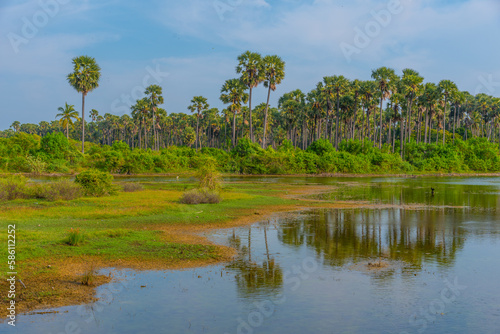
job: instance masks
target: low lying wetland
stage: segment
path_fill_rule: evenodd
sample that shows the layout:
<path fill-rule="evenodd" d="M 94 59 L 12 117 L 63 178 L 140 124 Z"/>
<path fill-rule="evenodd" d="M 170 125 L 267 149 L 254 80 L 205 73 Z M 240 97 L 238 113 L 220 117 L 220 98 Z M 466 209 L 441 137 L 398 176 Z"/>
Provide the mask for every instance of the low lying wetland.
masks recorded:
<path fill-rule="evenodd" d="M 187 205 L 178 203 L 183 192 L 194 187 L 194 181 L 165 177 L 116 178 L 116 184 L 138 183 L 143 189 L 100 198 L 86 197 L 70 201 L 18 200 L 1 203 L 1 220 L 17 226 L 19 277 L 27 288 L 18 285 L 20 311 L 39 310 L 32 314 L 20 316 L 19 328 L 24 334 L 36 329 L 60 332 L 69 321 L 77 323 L 80 329 L 97 333 L 119 332 L 132 333 L 148 318 L 148 329 L 159 330 L 167 320 L 173 332 L 215 333 L 248 330 L 270 333 L 302 333 L 314 328 L 318 332 L 328 332 L 332 327 L 341 332 L 363 333 L 369 331 L 417 332 L 425 327 L 430 332 L 451 331 L 462 334 L 478 328 L 485 333 L 500 325 L 495 301 L 500 297 L 494 285 L 500 263 L 495 255 L 500 249 L 499 204 L 500 184 L 497 177 L 421 178 L 377 177 L 354 178 L 258 177 L 225 177 L 220 204 Z M 458 287 L 451 302 L 440 300 L 441 292 L 450 284 Z M 68 234 L 76 229 L 85 236 L 77 246 L 68 245 Z M 102 294 L 123 283 L 126 288 L 106 299 Z M 88 286 L 81 283 L 92 267 L 98 272 Z M 251 320 L 256 311 L 261 315 Z"/>

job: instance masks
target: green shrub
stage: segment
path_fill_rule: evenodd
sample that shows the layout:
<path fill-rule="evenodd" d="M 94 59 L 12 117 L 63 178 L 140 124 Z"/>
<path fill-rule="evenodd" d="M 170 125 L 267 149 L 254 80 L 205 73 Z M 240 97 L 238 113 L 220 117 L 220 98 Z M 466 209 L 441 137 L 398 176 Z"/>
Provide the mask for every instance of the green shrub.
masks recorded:
<path fill-rule="evenodd" d="M 307 152 L 311 152 L 314 153 L 319 156 L 322 156 L 328 153 L 336 151 L 335 150 L 335 149 L 328 139 L 319 139 L 315 141 L 307 148 Z"/>
<path fill-rule="evenodd" d="M 211 160 L 207 160 L 205 164 L 200 167 L 197 172 L 196 175 L 199 181 L 199 188 L 205 188 L 211 191 L 216 191 L 220 189 L 221 185 L 221 179 L 219 174 L 216 168 L 216 162 L 212 157 Z"/>
<path fill-rule="evenodd" d="M 41 158 L 32 156 L 27 156 L 26 160 L 29 168 L 30 172 L 36 175 L 39 175 L 46 171 L 47 165 Z"/>
<path fill-rule="evenodd" d="M 261 151 L 262 151 L 262 149 L 258 144 L 254 143 L 247 138 L 241 138 L 240 140 L 239 138 L 237 145 L 231 150 L 231 154 L 235 156 L 242 157 L 247 157 L 253 154 L 255 154 Z"/>
<path fill-rule="evenodd" d="M 72 149 L 75 150 L 71 146 L 67 138 L 61 133 L 49 133 L 41 139 L 40 144 L 40 151 L 46 154 L 52 158 L 63 159 L 67 158 L 69 154 Z"/>
<path fill-rule="evenodd" d="M 76 176 L 75 181 L 78 184 L 83 188 L 85 195 L 90 196 L 103 196 L 112 195 L 117 192 L 117 188 L 112 184 L 113 176 L 108 173 L 97 170 L 88 170 L 83 172 Z"/>

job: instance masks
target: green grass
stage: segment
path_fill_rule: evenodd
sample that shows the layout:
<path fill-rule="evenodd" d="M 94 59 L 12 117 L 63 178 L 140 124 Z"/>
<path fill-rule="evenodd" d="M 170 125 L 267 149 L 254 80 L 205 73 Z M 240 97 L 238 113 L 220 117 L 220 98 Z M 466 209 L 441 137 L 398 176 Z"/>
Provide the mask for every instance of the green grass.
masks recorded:
<path fill-rule="evenodd" d="M 82 198 L 70 201 L 18 200 L 0 203 L 0 219 L 2 227 L 0 231 L 0 239 L 7 240 L 7 225 L 16 224 L 16 257 L 18 268 L 22 271 L 23 263 L 82 256 L 98 256 L 104 259 L 114 260 L 131 258 L 149 260 L 205 260 L 218 258 L 216 246 L 185 244 L 165 241 L 161 227 L 178 225 L 189 226 L 208 226 L 228 222 L 243 215 L 253 213 L 254 209 L 271 205 L 292 204 L 292 200 L 285 200 L 272 195 L 281 193 L 282 186 L 233 184 L 222 192 L 222 202 L 218 204 L 187 205 L 178 203 L 184 188 L 193 188 L 195 184 L 144 184 L 145 190 L 132 193 L 121 192 L 114 196 L 95 198 Z M 7 258 L 6 248 L 0 252 L 2 258 Z M 69 231 L 73 231 L 73 239 L 69 238 Z M 84 240 L 77 240 L 82 235 L 86 236 Z"/>

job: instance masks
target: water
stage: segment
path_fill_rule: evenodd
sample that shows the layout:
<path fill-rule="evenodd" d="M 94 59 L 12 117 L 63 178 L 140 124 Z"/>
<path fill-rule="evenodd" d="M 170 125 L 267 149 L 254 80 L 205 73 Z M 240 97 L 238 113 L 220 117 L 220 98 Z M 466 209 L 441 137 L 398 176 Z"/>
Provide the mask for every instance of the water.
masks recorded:
<path fill-rule="evenodd" d="M 351 178 L 347 179 L 259 178 L 259 182 L 321 183 L 331 185 L 331 191 L 315 197 L 326 200 L 364 201 L 381 205 L 382 209 L 306 210 L 273 217 L 249 227 L 218 231 L 209 235 L 216 242 L 237 248 L 240 256 L 231 263 L 182 271 L 150 271 L 140 272 L 108 269 L 115 274 L 116 282 L 97 288 L 102 300 L 94 304 L 59 308 L 55 314 L 20 315 L 15 333 L 320 333 L 497 333 L 500 328 L 500 291 L 498 281 L 500 273 L 500 178 L 483 178 Z M 11 329 L 0 323 L 0 333 Z"/>

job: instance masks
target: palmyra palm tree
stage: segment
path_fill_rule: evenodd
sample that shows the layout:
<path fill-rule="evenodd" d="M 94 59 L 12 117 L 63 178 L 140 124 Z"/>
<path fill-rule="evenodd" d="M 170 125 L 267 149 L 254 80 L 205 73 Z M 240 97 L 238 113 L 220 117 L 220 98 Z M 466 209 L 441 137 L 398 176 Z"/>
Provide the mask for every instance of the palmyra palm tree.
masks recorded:
<path fill-rule="evenodd" d="M 151 85 L 146 88 L 144 93 L 148 96 L 147 99 L 149 103 L 150 112 L 151 112 L 153 130 L 154 144 L 154 150 L 158 150 L 159 148 L 156 123 L 157 115 L 157 110 L 158 106 L 164 103 L 164 100 L 162 96 L 162 88 L 158 85 Z"/>
<path fill-rule="evenodd" d="M 221 89 L 221 94 L 220 98 L 222 102 L 226 104 L 230 104 L 229 111 L 233 113 L 233 128 L 232 143 L 233 149 L 236 145 L 236 116 L 238 112 L 240 112 L 242 104 L 247 102 L 249 96 L 246 92 L 246 86 L 241 80 L 237 79 L 230 79 L 225 82 Z"/>
<path fill-rule="evenodd" d="M 101 69 L 93 57 L 85 56 L 81 56 L 73 59 L 74 68 L 73 72 L 68 75 L 67 79 L 70 84 L 77 92 L 82 93 L 82 118 L 81 116 L 82 124 L 82 153 L 84 153 L 85 129 L 84 109 L 85 105 L 85 98 L 87 94 L 99 86 L 99 80 L 101 75 L 100 71 Z"/>
<path fill-rule="evenodd" d="M 206 98 L 202 96 L 195 96 L 191 101 L 191 105 L 187 107 L 192 113 L 196 112 L 197 121 L 196 128 L 196 150 L 198 151 L 199 146 L 201 148 L 199 137 L 199 126 L 200 118 L 202 114 L 202 112 L 210 108 Z"/>
<path fill-rule="evenodd" d="M 397 79 L 397 77 L 393 69 L 385 67 L 381 67 L 376 70 L 372 71 L 372 78 L 377 81 L 378 87 L 380 91 L 380 120 L 379 143 L 379 148 L 383 147 L 382 146 L 382 113 L 383 101 L 390 96 L 390 92 L 393 81 Z"/>
<path fill-rule="evenodd" d="M 253 143 L 254 139 L 252 120 L 252 92 L 253 88 L 257 87 L 264 79 L 264 75 L 262 58 L 260 54 L 253 52 L 247 51 L 238 57 L 239 64 L 236 68 L 236 72 L 241 75 L 241 80 L 245 86 L 249 89 L 249 97 L 248 101 L 249 105 L 249 119 L 250 139 Z"/>
<path fill-rule="evenodd" d="M 73 119 L 77 121 L 81 121 L 78 115 L 78 112 L 74 109 L 74 105 L 69 105 L 66 101 L 64 109 L 63 107 L 59 107 L 58 110 L 60 113 L 56 115 L 56 118 L 61 117 L 59 121 L 60 125 L 65 128 L 66 128 L 66 134 L 68 140 L 69 138 L 69 126 L 74 127 Z"/>
<path fill-rule="evenodd" d="M 446 128 L 446 123 L 447 107 L 449 99 L 453 93 L 457 90 L 457 86 L 452 81 L 448 80 L 443 80 L 439 82 L 438 86 L 441 91 L 442 91 L 442 95 L 444 98 L 444 104 L 443 125 L 443 145 L 445 144 L 445 140 L 446 134 L 445 136 Z"/>
<path fill-rule="evenodd" d="M 271 90 L 274 91 L 276 90 L 276 86 L 281 83 L 285 76 L 285 62 L 279 57 L 275 55 L 264 57 L 263 62 L 264 84 L 265 87 L 268 88 L 268 93 L 266 106 L 264 114 L 263 137 L 262 144 L 262 148 L 266 148 L 266 140 L 268 120 L 268 114 L 269 102 Z"/>

